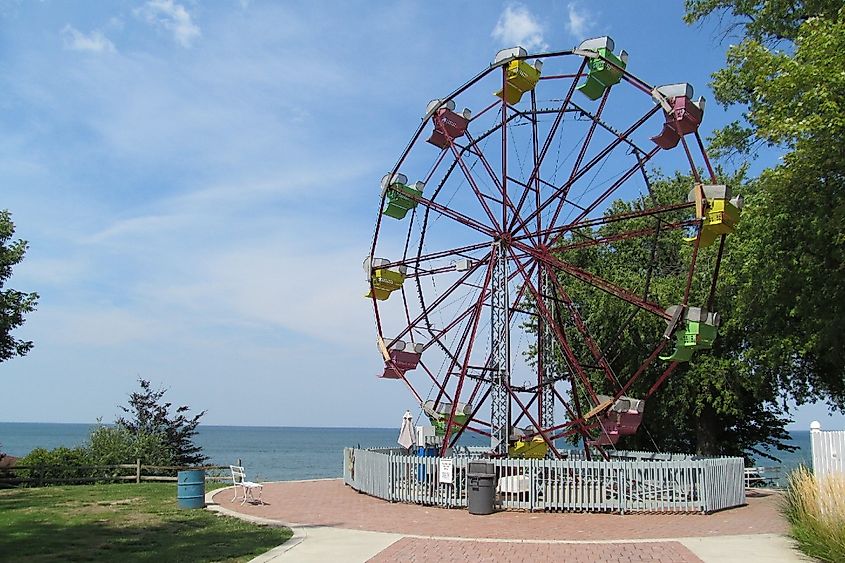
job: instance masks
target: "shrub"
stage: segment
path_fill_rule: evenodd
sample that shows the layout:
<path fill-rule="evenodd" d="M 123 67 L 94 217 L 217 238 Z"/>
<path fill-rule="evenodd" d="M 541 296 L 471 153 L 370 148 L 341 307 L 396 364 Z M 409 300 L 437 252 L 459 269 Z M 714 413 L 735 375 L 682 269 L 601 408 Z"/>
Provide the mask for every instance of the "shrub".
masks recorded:
<path fill-rule="evenodd" d="M 100 425 L 91 431 L 88 444 L 89 456 L 92 464 L 99 465 L 108 465 L 133 463 L 139 458 L 144 465 L 152 465 L 165 466 L 175 464 L 171 449 L 167 445 L 162 436 L 143 432 L 136 434 L 121 426 L 110 426 Z"/>
<path fill-rule="evenodd" d="M 789 475 L 783 511 L 791 525 L 791 534 L 805 554 L 824 561 L 845 561 L 845 475 L 835 474 L 817 478 L 805 467 L 800 467 Z"/>
<path fill-rule="evenodd" d="M 48 450 L 44 448 L 36 448 L 25 456 L 17 460 L 17 466 L 38 466 L 40 469 L 16 469 L 15 474 L 22 478 L 69 479 L 87 477 L 91 476 L 91 471 L 80 466 L 90 465 L 87 449 L 83 447 L 68 448 L 63 446 L 52 450 Z"/>

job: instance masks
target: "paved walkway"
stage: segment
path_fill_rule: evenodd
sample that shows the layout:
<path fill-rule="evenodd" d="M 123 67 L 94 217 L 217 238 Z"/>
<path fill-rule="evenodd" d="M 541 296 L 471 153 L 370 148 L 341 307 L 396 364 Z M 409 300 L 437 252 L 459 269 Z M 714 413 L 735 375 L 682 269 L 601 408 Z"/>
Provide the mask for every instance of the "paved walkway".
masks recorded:
<path fill-rule="evenodd" d="M 218 505 L 213 508 L 265 523 L 290 525 L 296 534 L 292 540 L 258 559 L 280 563 L 300 561 L 377 562 L 400 561 L 424 562 L 475 561 L 628 561 L 745 563 L 807 561 L 794 550 L 786 537 L 787 525 L 777 511 L 779 496 L 775 493 L 763 493 L 749 497 L 746 506 L 709 515 L 685 514 L 642 514 L 621 516 L 614 514 L 502 512 L 487 516 L 474 516 L 463 510 L 390 503 L 358 493 L 337 480 L 269 483 L 264 488 L 265 506 L 231 503 L 232 491 L 224 489 L 207 495 Z"/>

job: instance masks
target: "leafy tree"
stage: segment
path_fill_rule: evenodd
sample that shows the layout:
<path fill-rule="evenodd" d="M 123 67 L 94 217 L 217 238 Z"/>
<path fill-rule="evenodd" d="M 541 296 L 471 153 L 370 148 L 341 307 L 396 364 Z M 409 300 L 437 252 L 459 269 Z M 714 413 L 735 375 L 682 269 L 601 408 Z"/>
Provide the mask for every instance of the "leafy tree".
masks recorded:
<path fill-rule="evenodd" d="M 176 464 L 174 453 L 167 445 L 162 435 L 142 432 L 136 434 L 131 432 L 123 426 L 114 426 L 98 425 L 90 434 L 87 445 L 89 461 L 93 465 L 111 465 L 131 463 L 140 458 L 145 465 L 170 466 Z"/>
<path fill-rule="evenodd" d="M 799 403 L 823 399 L 833 408 L 845 409 L 845 283 L 845 152 L 842 148 L 845 128 L 845 9 L 841 0 L 686 0 L 688 23 L 721 14 L 730 31 L 739 33 L 743 41 L 729 49 L 725 68 L 714 74 L 713 89 L 720 104 L 744 107 L 743 119 L 718 131 L 712 141 L 723 156 L 752 156 L 764 145 L 783 151 L 781 162 L 748 183 L 742 235 L 753 252 L 746 253 L 735 271 L 738 314 L 746 323 L 747 355 L 761 369 L 769 373 L 783 394 Z"/>
<path fill-rule="evenodd" d="M 167 389 L 154 390 L 148 380 L 139 379 L 141 390 L 130 394 L 128 405 L 120 407 L 129 417 L 120 417 L 116 422 L 117 426 L 124 429 L 139 439 L 145 436 L 160 437 L 163 444 L 177 465 L 194 465 L 201 464 L 208 459 L 202 452 L 201 448 L 193 442 L 201 418 L 206 411 L 201 412 L 193 416 L 189 416 L 190 407 L 183 405 L 176 408 L 174 415 L 170 415 L 171 403 L 161 401 Z"/>
<path fill-rule="evenodd" d="M 753 249 L 746 243 L 741 225 L 728 239 L 712 309 L 720 313 L 723 319 L 713 351 L 698 351 L 689 362 L 684 362 L 647 402 L 642 430 L 619 444 L 622 448 L 693 452 L 709 455 L 738 455 L 763 454 L 772 449 L 790 449 L 783 443 L 788 436 L 783 427 L 790 421 L 779 401 L 780 395 L 775 378 L 754 359 L 749 357 L 747 320 L 735 295 L 738 282 L 737 272 Z M 677 230 L 663 230 L 655 237 L 643 237 L 590 247 L 574 254 L 568 252 L 564 258 L 612 282 L 666 305 L 678 302 L 686 282 L 685 264 L 689 264 L 693 247 L 682 239 L 687 233 Z M 561 280 L 578 306 L 594 338 L 601 343 L 614 372 L 626 379 L 641 365 L 645 353 L 657 347 L 666 327 L 665 322 L 588 285 L 565 276 Z M 653 199 L 648 201 L 614 202 L 607 213 L 615 214 L 684 201 L 695 180 L 689 176 L 677 175 L 670 178 L 660 178 L 652 183 Z M 718 245 L 700 249 L 690 297 L 691 306 L 707 306 Z M 578 233 L 576 237 L 610 237 L 623 231 L 654 228 L 656 219 L 645 217 L 636 220 L 605 224 L 595 231 Z M 633 397 L 644 397 L 667 363 L 658 360 L 627 394 Z M 564 323 L 563 327 L 583 364 L 593 364 L 578 331 Z M 593 387 L 602 392 L 613 392 L 617 390 L 601 373 L 594 371 L 591 376 Z M 679 211 L 676 216 L 664 216 L 665 222 L 689 219 L 689 212 Z M 736 185 L 741 179 L 737 176 L 727 181 Z"/>
<path fill-rule="evenodd" d="M 841 337 L 845 329 L 845 157 L 841 142 L 845 135 L 845 13 L 842 1 L 726 0 L 687 0 L 687 22 L 720 15 L 726 35 L 739 34 L 743 40 L 728 50 L 726 67 L 714 75 L 713 89 L 720 104 L 744 106 L 743 118 L 715 133 L 712 146 L 722 158 L 742 157 L 744 163 L 764 147 L 783 153 L 780 163 L 745 183 L 740 174 L 724 180 L 745 196 L 746 204 L 739 227 L 729 238 L 714 304 L 724 320 L 716 344 L 711 352 L 697 352 L 691 361 L 682 365 L 647 405 L 643 432 L 626 440 L 625 447 L 650 447 L 652 440 L 662 449 L 719 453 L 764 452 L 784 447 L 787 399 L 801 402 L 824 399 L 834 408 L 845 408 L 845 346 Z M 686 261 L 690 249 L 676 238 L 661 234 L 654 249 L 642 239 L 592 248 L 580 258 L 602 276 L 632 289 L 647 290 L 661 304 L 677 292 L 679 282 L 671 264 Z M 661 324 L 640 314 L 633 317 L 618 301 L 573 285 L 571 292 L 583 304 L 585 317 L 601 343 L 619 341 L 611 363 L 619 373 L 629 373 L 640 361 L 642 350 L 654 347 Z M 654 183 L 655 197 L 664 204 L 682 200 L 693 180 L 678 176 Z M 697 279 L 693 285 L 692 302 L 704 300 L 707 290 Z M 705 271 L 714 259 L 711 247 L 699 257 Z M 642 204 L 615 202 L 613 210 L 619 212 Z M 617 226 L 605 225 L 599 235 L 612 235 Z M 645 392 L 645 384 L 629 393 L 635 397 Z M 648 272 L 641 265 L 654 263 Z"/>
<path fill-rule="evenodd" d="M 13 330 L 23 324 L 25 315 L 34 311 L 39 297 L 37 293 L 26 293 L 9 288 L 3 289 L 7 281 L 11 277 L 13 267 L 22 261 L 29 244 L 23 240 L 12 240 L 14 233 L 14 225 L 11 219 L 11 214 L 6 210 L 0 210 L 0 363 L 16 356 L 23 356 L 33 347 L 33 342 L 14 338 L 11 334 Z"/>

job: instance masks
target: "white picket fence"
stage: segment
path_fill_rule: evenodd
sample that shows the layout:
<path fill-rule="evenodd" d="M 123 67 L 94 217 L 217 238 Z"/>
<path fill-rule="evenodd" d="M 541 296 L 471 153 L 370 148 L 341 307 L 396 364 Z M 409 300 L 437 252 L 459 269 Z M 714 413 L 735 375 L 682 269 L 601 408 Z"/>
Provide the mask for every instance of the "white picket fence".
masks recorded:
<path fill-rule="evenodd" d="M 815 476 L 822 476 L 836 473 L 845 474 L 845 431 L 822 431 L 819 422 L 812 422 L 811 427 L 811 443 L 813 466 Z"/>
<path fill-rule="evenodd" d="M 507 481 L 514 492 L 498 492 L 499 508 L 536 511 L 639 512 L 710 512 L 745 504 L 744 465 L 742 458 L 726 458 L 703 459 L 677 454 L 657 454 L 663 460 L 654 460 L 649 452 L 619 452 L 623 457 L 604 461 L 590 461 L 582 459 L 504 459 L 484 460 L 494 464 L 497 482 Z M 468 467 L 469 461 L 477 461 L 478 457 L 453 457 L 453 483 L 441 483 L 438 476 L 439 458 L 410 456 L 397 449 L 374 450 L 346 448 L 344 452 L 344 482 L 355 490 L 389 501 L 448 507 L 467 507 Z"/>

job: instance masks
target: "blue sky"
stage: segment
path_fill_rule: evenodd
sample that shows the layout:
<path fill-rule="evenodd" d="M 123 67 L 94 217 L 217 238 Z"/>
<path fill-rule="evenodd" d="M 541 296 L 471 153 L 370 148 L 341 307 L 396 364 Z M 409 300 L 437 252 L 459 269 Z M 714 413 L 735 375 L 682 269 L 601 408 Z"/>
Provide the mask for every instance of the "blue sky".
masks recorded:
<path fill-rule="evenodd" d="M 394 164 L 417 125 L 427 102 L 450 91 L 487 66 L 498 49 L 520 44 L 534 51 L 571 48 L 587 37 L 607 34 L 631 54 L 629 69 L 654 84 L 687 81 L 709 99 L 708 76 L 721 65 L 725 48 L 714 28 L 683 25 L 681 2 L 297 2 L 154 0 L 79 2 L 0 0 L 0 169 L 5 207 L 12 211 L 19 236 L 31 241 L 30 251 L 10 286 L 41 293 L 40 306 L 17 335 L 37 343 L 28 357 L 3 363 L 4 420 L 78 422 L 112 418 L 139 375 L 170 388 L 170 399 L 208 410 L 209 424 L 336 426 L 394 426 L 413 403 L 404 387 L 374 378 L 380 366 L 369 304 L 364 298 L 360 262 L 368 249 L 377 210 L 380 176 Z M 841 428 L 845 418 L 825 419 L 823 407 L 798 410 L 796 428 L 806 428 L 814 417 Z M 734 115 L 711 103 L 702 129 L 706 133 Z"/>

